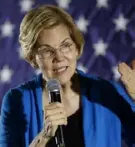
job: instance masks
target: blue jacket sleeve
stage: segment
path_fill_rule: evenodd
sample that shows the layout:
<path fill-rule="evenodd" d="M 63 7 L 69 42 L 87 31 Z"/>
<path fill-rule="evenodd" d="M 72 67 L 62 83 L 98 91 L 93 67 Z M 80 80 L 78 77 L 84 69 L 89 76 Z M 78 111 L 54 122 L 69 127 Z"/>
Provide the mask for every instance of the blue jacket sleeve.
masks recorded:
<path fill-rule="evenodd" d="M 25 132 L 26 128 L 25 115 L 23 113 L 22 97 L 22 93 L 18 90 L 11 90 L 4 96 L 1 109 L 1 113 L 0 128 L 0 147 L 23 147 L 25 146 L 24 137 Z"/>
<path fill-rule="evenodd" d="M 120 111 L 120 116 L 122 127 L 122 134 L 123 138 L 127 144 L 128 146 L 129 147 L 133 147 L 134 144 L 135 146 L 135 103 L 132 99 L 128 94 L 125 88 L 124 89 L 124 85 L 121 85 L 117 83 L 113 83 L 113 85 L 116 89 L 116 99 L 118 100 Z"/>

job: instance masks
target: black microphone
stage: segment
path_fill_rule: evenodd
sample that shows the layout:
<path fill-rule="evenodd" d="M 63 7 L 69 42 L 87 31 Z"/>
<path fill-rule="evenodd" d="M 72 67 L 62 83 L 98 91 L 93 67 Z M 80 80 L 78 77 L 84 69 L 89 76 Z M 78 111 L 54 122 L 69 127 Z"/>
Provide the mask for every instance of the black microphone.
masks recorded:
<path fill-rule="evenodd" d="M 55 79 L 50 79 L 52 80 L 47 81 L 47 86 L 46 84 L 49 96 L 49 101 L 50 103 L 55 102 L 59 102 L 61 103 L 60 88 L 61 87 L 59 81 Z M 59 125 L 55 135 L 55 139 L 57 147 L 65 147 L 63 132 L 63 125 Z"/>

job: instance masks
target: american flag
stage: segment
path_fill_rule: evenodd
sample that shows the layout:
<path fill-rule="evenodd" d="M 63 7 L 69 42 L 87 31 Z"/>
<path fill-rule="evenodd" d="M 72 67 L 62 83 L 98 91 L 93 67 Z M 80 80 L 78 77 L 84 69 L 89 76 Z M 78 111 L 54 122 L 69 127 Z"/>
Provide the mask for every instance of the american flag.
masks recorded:
<path fill-rule="evenodd" d="M 0 3 L 0 104 L 5 93 L 12 87 L 14 87 L 22 82 L 26 81 L 34 76 L 40 72 L 40 71 L 34 69 L 26 62 L 22 59 L 22 54 L 18 40 L 20 22 L 27 11 L 34 7 L 38 5 L 45 4 L 51 4 L 56 5 L 61 7 L 71 14 L 75 21 L 78 27 L 82 32 L 84 36 L 86 42 L 84 48 L 84 52 L 82 56 L 78 62 L 78 68 L 84 71 L 84 72 L 100 76 L 106 79 L 115 80 L 119 80 L 120 75 L 118 72 L 117 67 L 118 63 L 123 61 L 129 64 L 135 57 L 135 0 L 43 0 L 1 0 Z"/>

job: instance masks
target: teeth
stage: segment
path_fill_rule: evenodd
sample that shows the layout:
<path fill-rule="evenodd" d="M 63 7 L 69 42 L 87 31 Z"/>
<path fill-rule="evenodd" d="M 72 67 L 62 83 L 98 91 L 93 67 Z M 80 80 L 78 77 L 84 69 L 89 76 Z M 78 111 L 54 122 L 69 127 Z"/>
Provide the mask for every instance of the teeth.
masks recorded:
<path fill-rule="evenodd" d="M 55 69 L 55 72 L 61 72 L 67 69 L 65 68 L 67 67 L 63 67 L 59 69 Z"/>

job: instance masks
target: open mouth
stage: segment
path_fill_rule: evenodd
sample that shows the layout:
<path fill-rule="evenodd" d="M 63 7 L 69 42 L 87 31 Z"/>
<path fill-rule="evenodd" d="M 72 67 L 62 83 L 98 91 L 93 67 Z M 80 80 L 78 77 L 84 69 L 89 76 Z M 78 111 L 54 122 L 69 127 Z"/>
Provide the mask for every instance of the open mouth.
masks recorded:
<path fill-rule="evenodd" d="M 69 66 L 63 66 L 65 67 L 56 68 L 58 69 L 54 69 L 52 70 L 56 73 L 62 73 L 66 71 L 68 67 Z"/>

